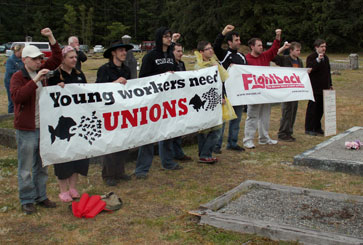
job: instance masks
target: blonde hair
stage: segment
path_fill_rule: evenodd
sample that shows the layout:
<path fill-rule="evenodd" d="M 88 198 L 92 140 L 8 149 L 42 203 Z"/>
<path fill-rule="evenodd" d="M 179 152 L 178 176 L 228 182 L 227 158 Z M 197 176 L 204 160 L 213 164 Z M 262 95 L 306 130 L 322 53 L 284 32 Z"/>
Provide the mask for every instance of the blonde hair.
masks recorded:
<path fill-rule="evenodd" d="M 15 52 L 22 51 L 22 50 L 24 47 L 24 45 L 22 44 L 15 44 L 12 48 L 11 46 L 11 50 L 13 50 Z"/>

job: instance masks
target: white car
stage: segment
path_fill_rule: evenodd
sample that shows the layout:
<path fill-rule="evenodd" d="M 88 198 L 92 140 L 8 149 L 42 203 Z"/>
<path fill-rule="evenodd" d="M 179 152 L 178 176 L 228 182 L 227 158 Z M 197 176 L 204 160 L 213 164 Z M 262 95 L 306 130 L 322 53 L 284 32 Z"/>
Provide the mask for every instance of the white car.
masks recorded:
<path fill-rule="evenodd" d="M 104 52 L 104 47 L 101 45 L 95 45 L 93 49 L 94 53 L 100 53 Z"/>

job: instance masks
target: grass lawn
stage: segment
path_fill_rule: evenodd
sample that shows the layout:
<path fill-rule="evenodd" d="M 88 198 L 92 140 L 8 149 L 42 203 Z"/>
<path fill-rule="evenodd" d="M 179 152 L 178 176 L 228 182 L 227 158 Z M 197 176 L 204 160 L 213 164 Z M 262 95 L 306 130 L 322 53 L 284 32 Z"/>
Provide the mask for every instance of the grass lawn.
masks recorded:
<path fill-rule="evenodd" d="M 113 213 L 103 213 L 92 219 L 79 219 L 73 216 L 66 204 L 60 202 L 58 196 L 59 191 L 53 171 L 53 167 L 49 167 L 49 176 L 47 188 L 49 198 L 57 202 L 58 208 L 49 210 L 38 207 L 38 214 L 26 215 L 21 212 L 18 196 L 17 183 L 17 159 L 16 150 L 0 146 L 0 244 L 39 244 L 43 243 L 52 244 L 62 243 L 67 244 L 244 244 L 296 244 L 296 242 L 277 242 L 253 235 L 236 233 L 197 224 L 199 219 L 188 214 L 189 210 L 197 209 L 200 204 L 205 203 L 222 194 L 248 179 L 271 182 L 273 183 L 363 196 L 363 177 L 341 173 L 315 170 L 291 165 L 294 156 L 327 139 L 328 138 L 308 136 L 304 134 L 304 121 L 307 102 L 302 100 L 299 104 L 294 136 L 298 139 L 295 143 L 280 142 L 272 146 L 260 146 L 242 153 L 229 152 L 223 147 L 223 152 L 218 163 L 211 166 L 197 163 L 197 145 L 185 147 L 186 154 L 193 156 L 194 161 L 182 164 L 185 169 L 178 171 L 162 171 L 159 157 L 155 157 L 148 179 L 124 182 L 115 187 L 107 187 L 101 180 L 101 165 L 91 164 L 88 177 L 80 177 L 79 192 L 86 192 L 92 195 L 113 191 L 124 200 L 124 208 Z M 360 70 L 347 70 L 333 76 L 333 84 L 337 94 L 337 125 L 339 134 L 354 126 L 363 126 L 363 62 L 361 58 Z M 99 56 L 89 57 L 89 60 L 82 66 L 89 82 L 94 82 L 98 67 L 107 61 Z M 276 140 L 281 112 L 280 105 L 272 106 L 270 134 Z M 7 112 L 7 101 L 5 88 L 0 86 L 0 114 Z M 331 61 L 346 59 L 349 54 L 328 54 Z M 4 57 L 0 57 L 0 80 L 3 81 L 4 67 Z M 188 54 L 185 58 L 188 69 L 192 69 L 194 60 Z M 127 171 L 130 175 L 136 166 L 134 161 L 127 165 Z M 243 114 L 240 135 L 242 140 L 246 114 Z M 9 127 L 10 123 L 3 123 L 1 127 Z M 307 53 L 302 57 L 305 62 Z"/>

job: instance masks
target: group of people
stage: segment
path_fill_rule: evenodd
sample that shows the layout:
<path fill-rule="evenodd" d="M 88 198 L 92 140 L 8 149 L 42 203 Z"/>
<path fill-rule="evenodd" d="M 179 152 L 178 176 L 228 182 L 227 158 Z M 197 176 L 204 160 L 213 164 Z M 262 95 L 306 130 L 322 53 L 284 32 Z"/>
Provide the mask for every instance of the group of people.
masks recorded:
<path fill-rule="evenodd" d="M 43 167 L 39 153 L 39 92 L 43 86 L 52 86 L 57 85 L 63 87 L 70 83 L 87 83 L 86 77 L 81 70 L 81 63 L 88 59 L 79 49 L 78 37 L 70 37 L 68 46 L 61 49 L 49 28 L 41 29 L 41 34 L 48 37 L 53 55 L 43 62 L 43 53 L 36 47 L 31 45 L 14 49 L 13 59 L 19 68 L 17 72 L 9 74 L 11 78 L 9 91 L 14 108 L 14 124 L 18 148 L 18 180 L 19 194 L 22 210 L 28 214 L 36 212 L 35 203 L 51 209 L 57 205 L 48 199 L 46 192 L 47 168 Z M 228 67 L 235 64 L 246 65 L 269 66 L 271 61 L 281 66 L 292 67 L 304 67 L 299 55 L 302 46 L 296 42 L 286 43 L 280 49 L 281 30 L 277 29 L 273 46 L 264 52 L 261 38 L 251 38 L 247 44 L 251 50 L 246 56 L 237 51 L 241 44 L 240 38 L 233 25 L 228 25 L 217 36 L 213 44 L 208 41 L 199 41 L 196 52 L 196 69 L 217 65 L 222 82 L 228 78 Z M 173 33 L 166 27 L 157 28 L 155 39 L 156 47 L 143 57 L 139 77 L 145 77 L 173 71 L 185 71 L 186 67 L 182 60 L 183 46 L 178 42 L 180 33 Z M 316 102 L 309 101 L 305 126 L 306 134 L 314 136 L 323 133 L 320 122 L 322 115 L 322 89 L 332 89 L 329 60 L 325 54 L 326 42 L 318 39 L 314 45 L 316 50 L 307 59 L 307 67 L 311 67 L 310 76 Z M 128 67 L 128 56 L 132 61 L 132 46 L 120 40 L 113 42 L 103 55 L 109 61 L 98 68 L 96 83 L 112 83 L 126 84 L 128 80 L 135 77 L 135 72 Z M 271 104 L 248 105 L 243 142 L 243 146 L 248 149 L 255 148 L 254 139 L 257 128 L 259 133 L 258 144 L 277 144 L 277 140 L 270 139 L 269 132 Z M 79 173 L 87 177 L 89 160 L 78 160 L 54 165 L 54 170 L 57 177 L 60 190 L 59 198 L 64 202 L 69 202 L 80 196 L 76 188 Z M 221 155 L 224 127 L 214 127 L 198 133 L 198 162 L 212 164 L 218 162 L 217 158 L 212 156 L 213 152 Z M 125 171 L 125 163 L 128 156 L 127 150 L 103 156 L 102 178 L 107 186 L 115 186 L 122 180 L 132 179 Z M 179 170 L 184 168 L 177 161 L 189 161 L 193 159 L 184 153 L 181 144 L 181 137 L 157 142 L 162 168 L 169 170 Z M 282 116 L 278 136 L 279 140 L 294 141 L 293 131 L 298 101 L 282 103 Z M 154 157 L 154 144 L 140 146 L 139 148 L 134 175 L 138 179 L 146 179 Z M 229 121 L 227 149 L 240 152 L 246 150 L 238 144 L 238 140 L 243 109 L 243 105 L 232 106 L 238 118 Z M 221 47 L 225 38 L 228 45 L 227 51 Z M 286 55 L 278 55 L 287 49 L 291 52 Z M 227 95 L 223 89 L 223 104 Z M 55 71 L 50 78 L 49 74 L 51 70 Z"/>

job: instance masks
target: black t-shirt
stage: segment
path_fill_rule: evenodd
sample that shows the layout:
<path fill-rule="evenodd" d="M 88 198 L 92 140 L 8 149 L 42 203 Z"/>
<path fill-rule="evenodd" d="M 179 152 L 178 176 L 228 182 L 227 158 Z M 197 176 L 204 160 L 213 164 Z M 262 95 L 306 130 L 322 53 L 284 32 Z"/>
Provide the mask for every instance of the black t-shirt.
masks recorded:
<path fill-rule="evenodd" d="M 54 76 L 48 79 L 48 86 L 51 86 L 56 85 L 61 82 L 64 82 L 65 84 L 76 83 L 87 83 L 86 78 L 82 72 L 78 70 L 74 69 L 73 68 L 71 74 L 69 74 L 63 70 L 59 67 L 54 72 Z"/>
<path fill-rule="evenodd" d="M 110 62 L 103 65 L 98 69 L 97 74 L 97 78 L 96 83 L 103 83 L 112 82 L 116 80 L 120 77 L 124 77 L 127 80 L 131 78 L 131 72 L 129 68 L 124 64 L 123 64 L 119 67 L 114 64 L 114 63 L 110 61 Z"/>

